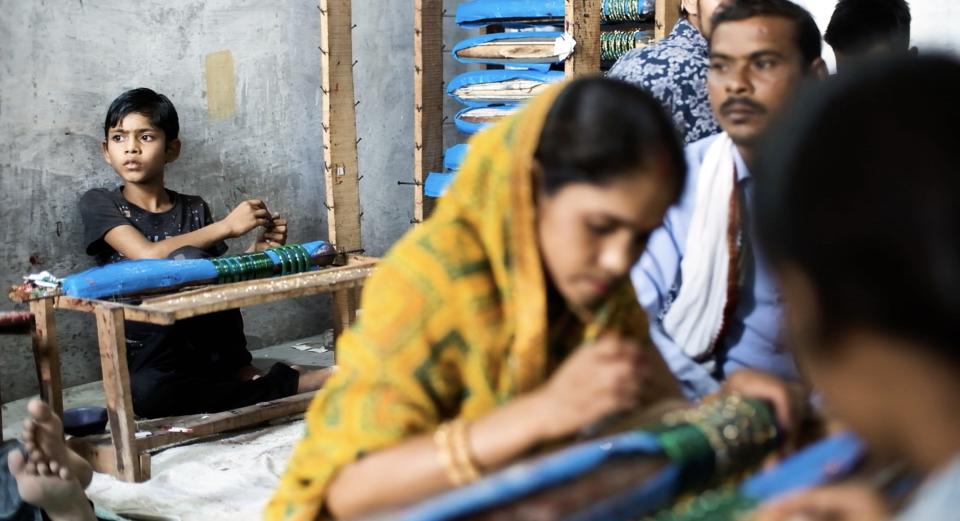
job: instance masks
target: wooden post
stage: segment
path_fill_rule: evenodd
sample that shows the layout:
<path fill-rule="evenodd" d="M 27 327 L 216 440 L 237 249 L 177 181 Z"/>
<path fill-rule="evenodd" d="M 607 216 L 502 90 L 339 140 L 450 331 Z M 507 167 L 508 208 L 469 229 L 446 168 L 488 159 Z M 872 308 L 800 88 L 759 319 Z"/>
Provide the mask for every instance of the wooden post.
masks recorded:
<path fill-rule="evenodd" d="M 320 0 L 321 40 L 321 55 L 323 104 L 324 154 L 328 224 L 328 239 L 342 251 L 357 251 L 362 250 L 357 147 L 356 114 L 354 97 L 352 39 L 352 17 L 350 0 Z M 343 318 L 353 318 L 357 307 L 357 292 L 353 290 L 344 290 L 333 293 L 335 335 L 342 331 Z"/>
<path fill-rule="evenodd" d="M 49 298 L 30 301 L 30 310 L 34 315 L 35 325 L 32 335 L 32 341 L 41 397 L 61 419 L 63 415 L 62 382 L 60 361 L 54 313 L 53 300 Z"/>
<path fill-rule="evenodd" d="M 142 482 L 150 477 L 144 474 L 136 441 L 136 425 L 133 412 L 129 372 L 127 365 L 123 309 L 107 305 L 100 305 L 95 310 L 97 324 L 104 390 L 114 451 L 116 455 L 113 475 L 127 482 Z"/>
<path fill-rule="evenodd" d="M 670 33 L 679 19 L 681 0 L 656 0 L 655 9 L 655 39 L 660 40 Z"/>
<path fill-rule="evenodd" d="M 443 0 L 414 0 L 414 7 L 414 91 L 415 96 L 414 131 L 414 222 L 420 224 L 429 213 L 424 206 L 424 183 L 429 172 L 440 172 L 442 167 L 443 145 L 443 59 L 442 50 L 443 18 Z"/>
<path fill-rule="evenodd" d="M 573 37 L 576 43 L 575 52 L 565 61 L 565 73 L 568 78 L 572 78 L 600 73 L 600 17 L 602 0 L 565 0 L 565 31 Z"/>

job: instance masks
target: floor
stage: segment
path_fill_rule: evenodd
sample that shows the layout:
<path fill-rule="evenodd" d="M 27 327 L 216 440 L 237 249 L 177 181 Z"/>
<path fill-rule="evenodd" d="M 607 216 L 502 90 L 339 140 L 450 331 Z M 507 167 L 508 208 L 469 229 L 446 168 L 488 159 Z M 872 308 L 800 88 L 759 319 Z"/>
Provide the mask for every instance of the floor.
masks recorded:
<path fill-rule="evenodd" d="M 303 419 L 293 418 L 269 426 L 239 431 L 193 444 L 168 449 L 152 456 L 152 480 L 139 484 L 122 483 L 107 475 L 97 474 L 87 492 L 90 499 L 98 505 L 137 519 L 222 520 L 237 521 L 261 519 L 263 507 L 274 490 L 292 449 L 303 432 Z M 254 365 L 265 370 L 277 361 L 305 366 L 325 367 L 333 364 L 332 334 L 328 333 L 253 351 Z M 104 404 L 103 391 L 99 381 L 64 390 L 64 408 Z M 4 439 L 17 437 L 28 398 L 3 405 Z"/>

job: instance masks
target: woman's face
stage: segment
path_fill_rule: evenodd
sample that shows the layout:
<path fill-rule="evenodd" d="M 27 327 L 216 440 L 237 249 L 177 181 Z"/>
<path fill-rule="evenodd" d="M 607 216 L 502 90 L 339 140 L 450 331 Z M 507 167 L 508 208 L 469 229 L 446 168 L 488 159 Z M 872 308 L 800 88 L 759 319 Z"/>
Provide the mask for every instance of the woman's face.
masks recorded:
<path fill-rule="evenodd" d="M 578 311 L 591 312 L 626 277 L 642 253 L 652 231 L 659 227 L 667 209 L 673 201 L 675 190 L 663 160 L 657 168 L 647 168 L 625 173 L 606 184 L 574 183 L 567 184 L 551 195 L 541 195 L 537 200 L 539 246 L 548 277 L 569 305 Z"/>

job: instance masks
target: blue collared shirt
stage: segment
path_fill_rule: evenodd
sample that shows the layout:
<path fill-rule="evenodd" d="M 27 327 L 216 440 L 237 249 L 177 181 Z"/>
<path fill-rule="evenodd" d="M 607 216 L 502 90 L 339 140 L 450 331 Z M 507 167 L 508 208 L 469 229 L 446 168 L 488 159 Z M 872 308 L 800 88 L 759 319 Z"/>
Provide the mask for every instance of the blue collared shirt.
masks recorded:
<path fill-rule="evenodd" d="M 682 284 L 680 268 L 686 246 L 687 236 L 694 208 L 699 171 L 706 152 L 717 136 L 712 136 L 689 145 L 686 149 L 688 168 L 687 184 L 679 202 L 667 212 L 663 225 L 651 235 L 645 252 L 631 274 L 640 302 L 650 317 L 651 335 L 673 372 L 681 382 L 688 397 L 695 398 L 717 391 L 720 379 L 740 369 L 751 368 L 767 372 L 783 378 L 796 379 L 797 374 L 792 357 L 785 347 L 781 332 L 781 296 L 763 259 L 754 247 L 749 248 L 750 257 L 745 264 L 744 280 L 733 317 L 709 360 L 699 362 L 689 358 L 662 328 L 662 318 Z M 749 221 L 752 214 L 752 181 L 749 171 L 739 153 L 734 150 L 738 187 L 746 204 L 745 214 L 746 232 L 752 244 L 756 244 Z"/>
<path fill-rule="evenodd" d="M 661 102 L 673 118 L 686 144 L 692 143 L 706 137 L 719 133 L 720 129 L 709 103 L 706 84 L 709 56 L 708 43 L 696 28 L 686 20 L 680 19 L 669 35 L 653 45 L 630 51 L 617 60 L 608 73 L 609 77 L 626 81 L 646 90 Z"/>

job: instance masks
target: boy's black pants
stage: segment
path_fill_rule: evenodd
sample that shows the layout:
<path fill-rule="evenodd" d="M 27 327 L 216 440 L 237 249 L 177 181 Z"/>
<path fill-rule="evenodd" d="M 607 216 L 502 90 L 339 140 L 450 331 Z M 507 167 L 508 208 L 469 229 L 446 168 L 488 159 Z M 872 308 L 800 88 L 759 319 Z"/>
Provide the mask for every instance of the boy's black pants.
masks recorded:
<path fill-rule="evenodd" d="M 131 375 L 132 399 L 135 413 L 142 417 L 152 417 L 219 412 L 293 395 L 297 390 L 299 375 L 297 371 L 283 364 L 277 363 L 263 377 L 250 381 L 240 381 L 235 375 L 239 369 L 250 364 L 252 357 L 246 347 L 242 318 L 239 310 L 230 310 L 183 320 L 171 326 L 157 326 L 126 321 L 128 358 Z"/>
<path fill-rule="evenodd" d="M 131 375 L 132 398 L 134 411 L 138 416 L 150 418 L 177 415 L 219 412 L 293 395 L 297 391 L 299 376 L 297 371 L 284 364 L 274 364 L 268 373 L 253 381 L 240 381 L 235 375 L 239 369 L 250 364 L 252 357 L 246 347 L 242 316 L 239 310 L 229 310 L 182 320 L 168 327 L 125 320 L 128 365 Z M 195 258 L 207 256 L 203 251 L 188 247 L 174 252 L 173 258 Z"/>

